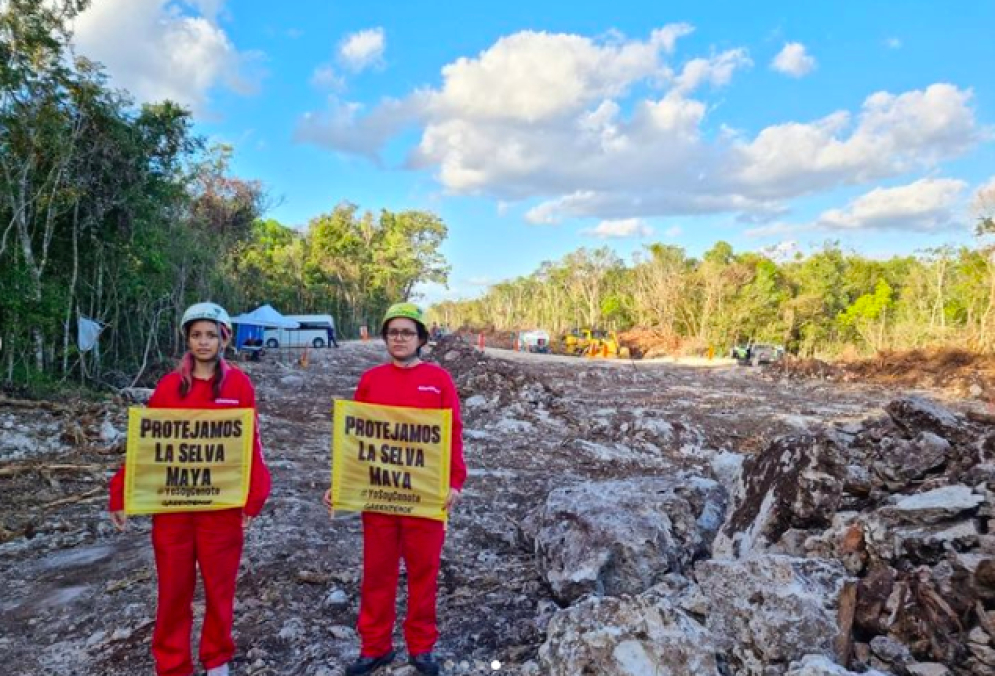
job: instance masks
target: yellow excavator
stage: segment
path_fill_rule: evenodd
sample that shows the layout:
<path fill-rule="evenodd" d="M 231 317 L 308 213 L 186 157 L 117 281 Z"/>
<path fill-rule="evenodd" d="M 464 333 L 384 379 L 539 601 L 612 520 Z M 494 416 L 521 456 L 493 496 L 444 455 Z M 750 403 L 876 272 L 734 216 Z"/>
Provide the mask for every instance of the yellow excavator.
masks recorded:
<path fill-rule="evenodd" d="M 585 329 L 575 329 L 564 336 L 561 342 L 563 354 L 596 358 L 630 358 L 630 352 L 628 347 L 621 346 L 617 333 L 613 331 L 609 331 Z"/>

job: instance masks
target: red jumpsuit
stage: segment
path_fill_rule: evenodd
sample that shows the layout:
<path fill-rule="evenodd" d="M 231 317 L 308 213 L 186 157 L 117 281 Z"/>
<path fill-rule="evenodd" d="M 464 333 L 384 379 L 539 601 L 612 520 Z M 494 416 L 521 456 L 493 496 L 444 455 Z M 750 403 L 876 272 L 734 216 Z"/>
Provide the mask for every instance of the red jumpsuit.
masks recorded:
<path fill-rule="evenodd" d="M 159 514 L 153 517 L 152 538 L 158 576 L 158 604 L 152 647 L 157 676 L 190 676 L 194 671 L 191 657 L 192 605 L 196 580 L 196 567 L 200 568 L 206 599 L 206 607 L 199 652 L 200 662 L 207 669 L 230 662 L 235 650 L 232 632 L 235 589 L 243 542 L 242 513 L 253 517 L 259 514 L 270 490 L 270 474 L 263 460 L 257 416 L 248 496 L 245 508 L 203 512 Z M 194 379 L 185 399 L 179 395 L 180 378 L 178 373 L 167 374 L 158 384 L 148 404 L 150 408 L 195 408 L 199 409 L 256 408 L 255 393 L 250 380 L 242 371 L 225 365 L 226 374 L 218 398 L 213 395 L 213 381 Z M 124 467 L 112 479 L 110 485 L 110 511 L 124 510 Z"/>
<path fill-rule="evenodd" d="M 364 557 L 360 612 L 357 627 L 362 640 L 361 655 L 373 657 L 384 655 L 392 650 L 392 636 L 396 613 L 396 596 L 400 559 L 404 558 L 408 579 L 408 610 L 404 625 L 404 633 L 409 655 L 431 652 L 438 637 L 436 617 L 437 581 L 445 532 L 445 524 L 439 520 L 374 513 L 363 513 Z M 452 410 L 452 445 L 450 487 L 461 490 L 467 474 L 463 453 L 461 417 L 457 392 L 449 373 L 437 365 L 422 363 L 406 369 L 389 363 L 368 370 L 361 378 L 355 394 L 355 401 L 374 404 Z"/>

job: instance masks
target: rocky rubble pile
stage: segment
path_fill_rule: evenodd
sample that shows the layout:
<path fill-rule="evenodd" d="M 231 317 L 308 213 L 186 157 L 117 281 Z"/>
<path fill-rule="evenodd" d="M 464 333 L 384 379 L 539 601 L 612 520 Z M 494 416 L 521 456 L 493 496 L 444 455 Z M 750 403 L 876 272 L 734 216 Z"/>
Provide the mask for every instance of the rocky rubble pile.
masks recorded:
<path fill-rule="evenodd" d="M 945 673 L 937 667 L 920 665 L 942 664 L 953 674 L 994 674 L 995 594 L 995 535 L 988 533 L 995 510 L 995 463 L 995 429 L 976 425 L 927 400 L 911 397 L 890 402 L 883 418 L 827 429 L 815 437 L 785 437 L 745 465 L 742 484 L 733 510 L 716 541 L 715 554 L 747 557 L 776 552 L 791 556 L 839 560 L 855 585 L 852 607 L 840 609 L 844 628 L 852 624 L 852 649 L 838 656 L 860 668 L 871 666 L 899 673 Z"/>
<path fill-rule="evenodd" d="M 450 334 L 438 340 L 426 358 L 445 367 L 453 377 L 461 394 L 489 394 L 497 404 L 506 405 L 518 402 L 527 403 L 535 407 L 543 406 L 550 407 L 560 397 L 560 392 L 551 387 L 540 377 L 527 371 L 513 362 L 490 358 L 464 340 L 457 334 Z"/>
<path fill-rule="evenodd" d="M 613 406 L 612 393 L 617 384 L 613 374 L 584 370 L 577 371 L 572 386 L 604 396 L 605 407 L 592 412 L 583 407 L 573 408 L 559 374 L 546 374 L 539 368 L 524 369 L 520 363 L 489 357 L 454 334 L 440 339 L 426 358 L 445 367 L 452 375 L 460 393 L 465 422 L 477 429 L 495 433 L 534 433 L 538 430 L 560 434 L 582 456 L 597 461 L 630 466 L 658 465 L 666 454 L 671 454 L 670 463 L 690 449 L 699 450 L 704 444 L 704 432 L 689 421 L 664 418 L 659 412 L 644 407 L 620 408 Z"/>
<path fill-rule="evenodd" d="M 537 670 L 545 674 L 709 674 L 817 676 L 861 672 L 929 676 L 995 674 L 995 533 L 995 432 L 925 399 L 910 397 L 891 401 L 882 417 L 779 438 L 746 462 L 731 497 L 709 477 L 642 478 L 595 483 L 555 490 L 534 514 L 527 532 L 534 538 L 537 563 L 561 607 L 551 614 Z"/>
<path fill-rule="evenodd" d="M 430 361 L 435 361 L 448 370 L 457 385 L 466 414 L 480 421 L 480 426 L 511 426 L 525 432 L 536 424 L 558 425 L 561 417 L 566 413 L 561 404 L 561 393 L 540 377 L 511 362 L 488 357 L 455 334 L 451 334 L 440 339 L 425 358 Z"/>

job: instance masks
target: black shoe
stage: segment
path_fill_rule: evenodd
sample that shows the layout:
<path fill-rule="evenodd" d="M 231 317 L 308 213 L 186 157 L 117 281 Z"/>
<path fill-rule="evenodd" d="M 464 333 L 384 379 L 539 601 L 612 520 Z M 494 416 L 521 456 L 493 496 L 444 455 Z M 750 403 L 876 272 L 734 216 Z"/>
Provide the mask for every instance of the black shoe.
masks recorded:
<path fill-rule="evenodd" d="M 352 663 L 346 667 L 345 674 L 348 676 L 361 676 L 372 673 L 381 667 L 390 664 L 393 660 L 395 656 L 395 652 L 391 651 L 378 657 L 361 656 Z"/>
<path fill-rule="evenodd" d="M 421 674 L 432 676 L 437 676 L 440 672 L 440 666 L 431 652 L 409 656 L 409 663 Z"/>

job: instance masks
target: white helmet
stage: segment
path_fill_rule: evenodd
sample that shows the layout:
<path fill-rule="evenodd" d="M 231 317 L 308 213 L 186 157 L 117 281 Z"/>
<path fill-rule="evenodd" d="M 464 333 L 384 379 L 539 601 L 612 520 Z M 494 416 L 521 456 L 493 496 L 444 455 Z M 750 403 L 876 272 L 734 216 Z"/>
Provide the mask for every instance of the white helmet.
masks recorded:
<path fill-rule="evenodd" d="M 209 302 L 202 302 L 190 306 L 184 313 L 181 322 L 181 332 L 185 333 L 188 325 L 194 321 L 203 320 L 213 321 L 224 325 L 227 329 L 229 336 L 232 332 L 232 322 L 226 310 L 219 305 Z"/>

